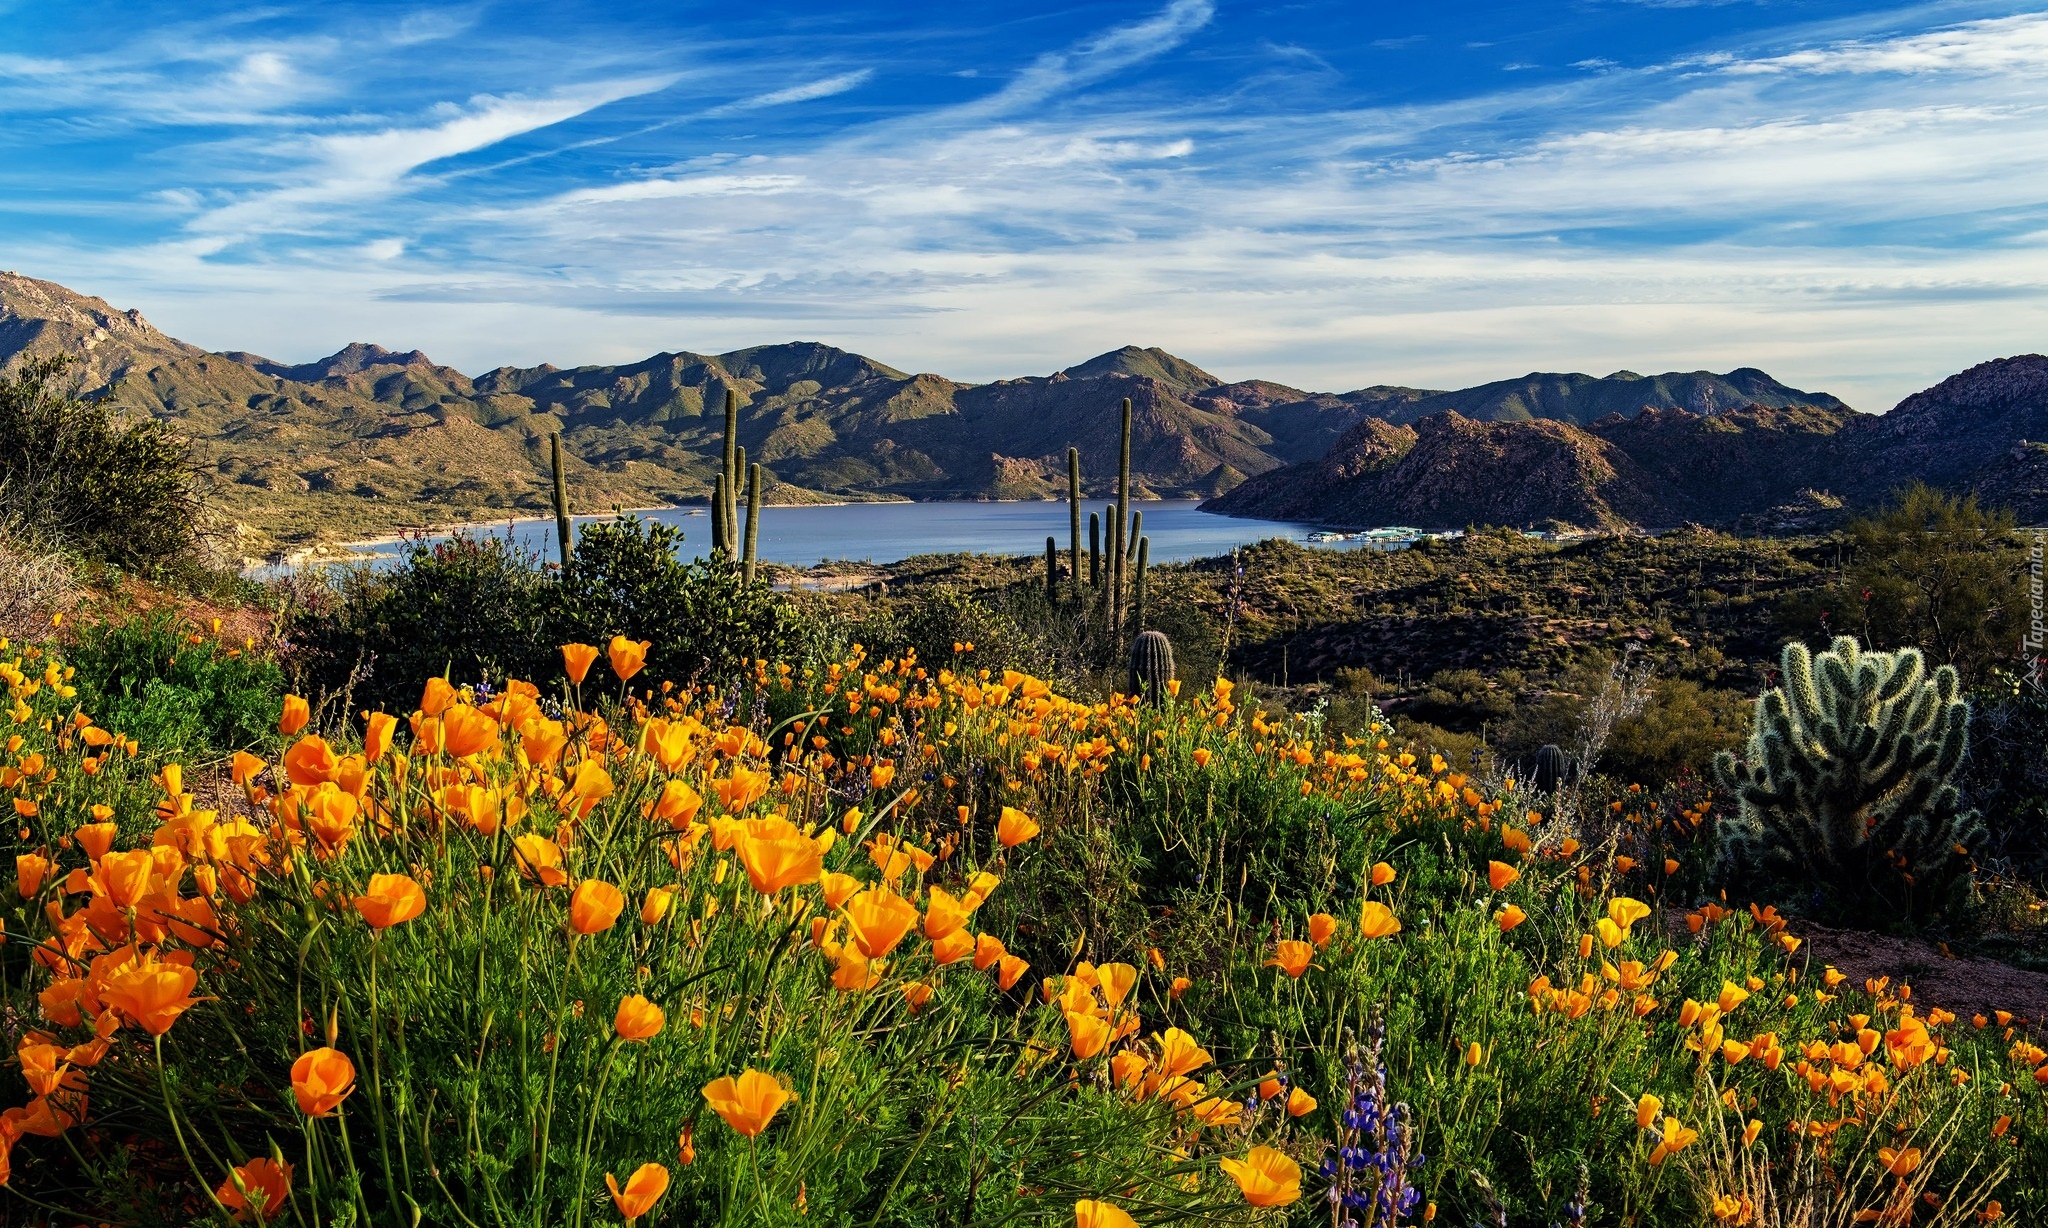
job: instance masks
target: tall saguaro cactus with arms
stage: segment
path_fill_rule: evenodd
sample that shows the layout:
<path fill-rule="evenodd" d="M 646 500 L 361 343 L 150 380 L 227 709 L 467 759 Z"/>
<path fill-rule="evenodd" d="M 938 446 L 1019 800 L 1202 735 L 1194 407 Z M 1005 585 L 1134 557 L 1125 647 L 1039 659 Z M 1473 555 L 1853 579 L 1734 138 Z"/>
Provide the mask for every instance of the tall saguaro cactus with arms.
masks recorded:
<path fill-rule="evenodd" d="M 1954 779 L 1966 752 L 1970 711 L 1953 668 L 1944 665 L 1930 674 L 1918 649 L 1866 653 L 1845 636 L 1816 658 L 1797 642 L 1782 650 L 1783 684 L 1764 692 L 1757 703 L 1754 727 L 1743 758 L 1724 751 L 1716 760 L 1716 775 L 1739 802 L 1739 813 L 1720 828 L 1722 874 L 1737 881 L 1761 873 L 1786 883 L 1811 885 L 1841 909 L 1902 909 L 1921 918 L 1953 907 L 1968 890 L 1972 848 L 1985 831 L 1974 812 L 1965 812 Z"/>

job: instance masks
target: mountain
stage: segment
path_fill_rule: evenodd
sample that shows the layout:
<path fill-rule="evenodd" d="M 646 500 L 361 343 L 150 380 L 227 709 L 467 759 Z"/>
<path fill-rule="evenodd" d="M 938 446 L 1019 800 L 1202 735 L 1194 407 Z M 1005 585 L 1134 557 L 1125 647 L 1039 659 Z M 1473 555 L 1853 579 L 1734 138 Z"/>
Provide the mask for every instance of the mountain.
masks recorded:
<path fill-rule="evenodd" d="M 1203 507 L 1227 514 L 1358 527 L 1398 524 L 1440 529 L 1475 523 L 1546 526 L 1667 528 L 1689 523 L 1804 528 L 1876 503 L 1915 479 L 2010 510 L 2032 524 L 2048 516 L 2048 358 L 2032 355 L 1986 362 L 1906 399 L 1885 416 L 1857 414 L 1833 398 L 1789 390 L 1753 370 L 1708 377 L 1736 387 L 1781 389 L 1787 404 L 1716 405 L 1711 413 L 1657 406 L 1612 412 L 1579 425 L 1555 419 L 1478 423 L 1454 410 L 1440 410 L 1402 426 L 1418 408 L 1457 394 L 1437 394 L 1355 427 L 1325 456 L 1256 476 Z"/>
<path fill-rule="evenodd" d="M 1381 415 L 1408 425 L 1434 414 L 1453 411 L 1467 418 L 1490 422 L 1551 420 L 1583 425 L 1616 413 L 1629 417 L 1646 408 L 1679 408 L 1704 416 L 1756 405 L 1774 409 L 1800 405 L 1846 411 L 1848 407 L 1833 395 L 1796 390 L 1753 368 L 1742 368 L 1719 375 L 1704 371 L 1646 376 L 1622 370 L 1601 379 L 1581 374 L 1537 373 L 1457 391 L 1422 393 Z"/>
<path fill-rule="evenodd" d="M 114 379 L 204 351 L 164 335 L 134 310 L 118 311 L 102 299 L 85 296 L 54 283 L 0 271 L 0 372 L 12 371 L 22 360 L 62 353 L 79 358 L 78 376 L 87 386 L 102 387 Z"/>

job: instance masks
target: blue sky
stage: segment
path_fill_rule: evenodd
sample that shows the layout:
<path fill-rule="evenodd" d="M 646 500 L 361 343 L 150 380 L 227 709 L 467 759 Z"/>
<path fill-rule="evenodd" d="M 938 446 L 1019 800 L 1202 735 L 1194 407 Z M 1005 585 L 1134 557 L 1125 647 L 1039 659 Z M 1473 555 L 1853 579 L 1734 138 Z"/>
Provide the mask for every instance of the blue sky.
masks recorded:
<path fill-rule="evenodd" d="M 956 0 L 946 3 L 153 4 L 0 2 L 0 265 L 102 296 L 195 343 L 304 361 L 357 339 L 412 349 L 473 372 L 504 364 L 605 362 L 798 338 L 828 340 L 900 367 L 978 380 L 1050 371 L 1124 342 L 1163 346 L 1227 378 L 1262 377 L 1329 391 L 1390 382 L 1449 388 L 1532 371 L 1756 367 L 1873 410 L 1976 361 L 2048 345 L 2048 12 L 1991 4 L 1878 5 L 1841 0 L 1340 3 L 1329 0 Z"/>

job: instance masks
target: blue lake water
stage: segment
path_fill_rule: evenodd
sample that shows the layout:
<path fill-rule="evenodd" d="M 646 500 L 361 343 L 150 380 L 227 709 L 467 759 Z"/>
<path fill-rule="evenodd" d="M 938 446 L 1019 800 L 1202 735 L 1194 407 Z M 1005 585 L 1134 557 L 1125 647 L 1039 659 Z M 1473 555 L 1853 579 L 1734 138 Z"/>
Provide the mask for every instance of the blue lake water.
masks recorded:
<path fill-rule="evenodd" d="M 928 502 L 763 508 L 756 549 L 763 560 L 797 567 L 838 560 L 883 564 L 922 554 L 969 553 L 1001 555 L 1042 554 L 1046 536 L 1055 536 L 1064 555 L 1069 535 L 1068 508 L 1064 502 Z M 1160 563 L 1225 555 L 1234 547 L 1276 538 L 1304 544 L 1314 526 L 1228 517 L 1197 511 L 1197 500 L 1133 501 L 1133 509 L 1143 513 L 1142 533 L 1150 539 L 1149 558 Z M 677 525 L 685 531 L 684 555 L 700 558 L 710 550 L 710 520 L 702 509 L 678 508 L 639 513 L 644 518 Z M 520 545 L 554 559 L 556 529 L 552 520 L 526 520 L 470 529 L 471 534 L 510 535 Z M 405 550 L 406 543 L 382 543 L 363 549 L 389 558 Z M 1107 525 L 1111 501 L 1087 501 L 1084 512 L 1095 511 Z M 1334 549 L 1361 548 L 1365 542 L 1327 542 Z M 611 519 L 606 517 L 575 517 L 576 525 Z"/>

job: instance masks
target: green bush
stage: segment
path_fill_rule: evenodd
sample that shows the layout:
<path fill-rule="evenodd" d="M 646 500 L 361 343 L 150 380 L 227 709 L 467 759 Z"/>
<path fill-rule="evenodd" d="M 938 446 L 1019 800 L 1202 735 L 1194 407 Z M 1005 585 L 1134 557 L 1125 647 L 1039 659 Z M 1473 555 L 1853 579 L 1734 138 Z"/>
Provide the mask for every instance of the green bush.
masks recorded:
<path fill-rule="evenodd" d="M 284 674 L 275 662 L 206 640 L 193 643 L 194 629 L 166 611 L 86 626 L 69 653 L 81 706 L 103 724 L 131 735 L 152 752 L 191 759 L 215 758 L 257 745 L 271 736 L 284 689 Z"/>
<path fill-rule="evenodd" d="M 0 503 L 8 530 L 26 540 L 132 570 L 151 572 L 188 557 L 197 543 L 200 503 L 183 444 L 164 423 L 152 418 L 121 420 L 104 401 L 86 401 L 60 390 L 60 382 L 76 360 L 62 355 L 28 361 L 13 376 L 0 376 Z"/>
<path fill-rule="evenodd" d="M 441 542 L 413 544 L 397 566 L 387 571 L 356 570 L 342 574 L 334 593 L 297 618 L 293 638 L 308 676 L 302 683 L 311 695 L 351 695 L 349 705 L 405 711 L 415 706 L 423 677 L 450 676 L 460 680 L 533 676 L 543 664 L 541 602 L 544 579 L 535 557 L 501 538 L 460 534 Z"/>
<path fill-rule="evenodd" d="M 605 646 L 614 634 L 651 642 L 644 673 L 634 683 L 703 680 L 727 681 L 742 662 L 787 654 L 799 635 L 794 608 L 763 583 L 745 584 L 731 565 L 677 559 L 680 531 L 623 516 L 614 523 L 584 526 L 570 567 L 554 574 L 541 568 L 539 557 L 498 537 L 461 534 L 439 542 L 415 544 L 390 570 L 344 572 L 332 589 L 302 610 L 293 631 L 309 695 L 349 696 L 346 707 L 408 711 L 416 704 L 422 677 L 445 676 L 461 681 L 524 679 L 543 681 L 561 676 L 560 645 L 573 641 Z"/>
<path fill-rule="evenodd" d="M 542 586 L 546 642 L 538 647 L 546 654 L 562 643 L 581 642 L 604 646 L 614 634 L 651 643 L 645 667 L 645 680 L 730 682 L 733 673 L 751 661 L 785 656 L 797 638 L 798 621 L 791 607 L 763 583 L 748 584 L 731 564 L 678 558 L 684 532 L 672 526 L 624 515 L 609 523 L 583 526 L 573 557 L 555 584 Z"/>

